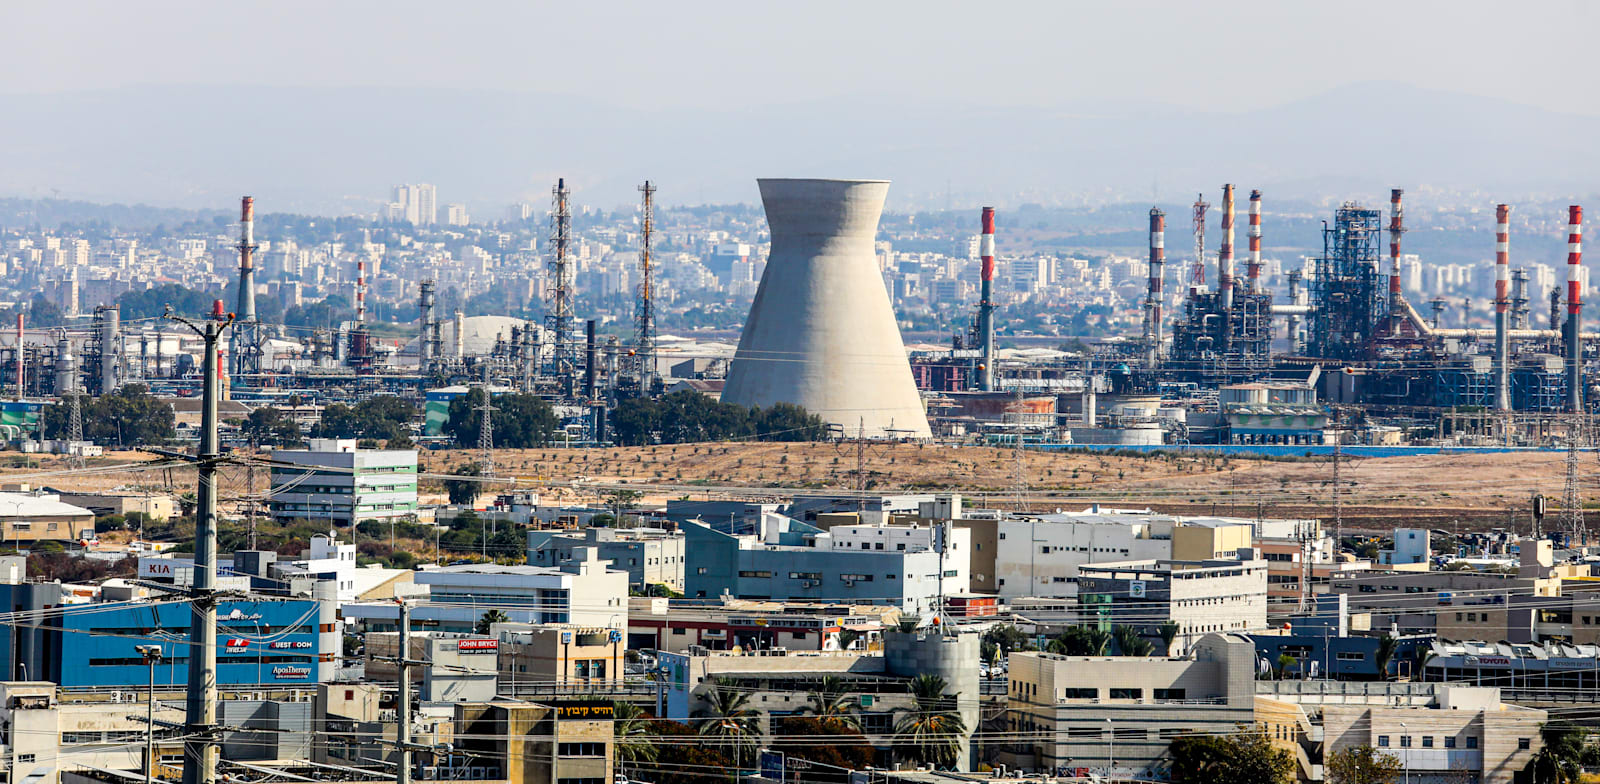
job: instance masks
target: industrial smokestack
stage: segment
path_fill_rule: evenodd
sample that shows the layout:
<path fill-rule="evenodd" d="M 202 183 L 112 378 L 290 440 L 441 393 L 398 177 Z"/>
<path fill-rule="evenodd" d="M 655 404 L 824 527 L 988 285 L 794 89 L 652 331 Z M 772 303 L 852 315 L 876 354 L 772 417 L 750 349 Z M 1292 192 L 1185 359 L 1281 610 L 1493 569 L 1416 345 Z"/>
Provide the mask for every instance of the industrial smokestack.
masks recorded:
<path fill-rule="evenodd" d="M 1403 207 L 1402 203 L 1403 189 L 1391 189 L 1391 203 L 1389 233 L 1390 237 L 1389 250 L 1390 255 L 1389 306 L 1391 322 L 1391 332 L 1398 332 L 1403 308 L 1401 301 L 1402 296 L 1400 259 L 1401 247 L 1401 237 L 1404 231 L 1403 224 Z"/>
<path fill-rule="evenodd" d="M 365 279 L 365 267 L 364 258 L 358 257 L 357 262 L 357 276 L 355 286 L 355 319 L 358 326 L 365 324 L 365 296 L 366 292 Z"/>
<path fill-rule="evenodd" d="M 1153 207 L 1149 214 L 1149 227 L 1150 237 L 1148 278 L 1146 343 L 1147 349 L 1147 365 L 1153 368 L 1158 364 L 1162 349 L 1164 257 L 1164 211 Z"/>
<path fill-rule="evenodd" d="M 433 353 L 432 331 L 434 300 L 434 282 L 430 280 L 425 280 L 420 283 L 419 302 L 421 321 L 419 332 L 419 366 L 425 371 L 434 358 Z"/>
<path fill-rule="evenodd" d="M 1222 311 L 1227 312 L 1232 310 L 1234 287 L 1234 267 L 1233 250 L 1234 228 L 1234 186 L 1226 183 L 1223 187 L 1223 198 L 1221 222 L 1222 234 L 1219 251 L 1219 292 Z M 1223 327 L 1224 342 L 1230 331 L 1225 318 Z"/>
<path fill-rule="evenodd" d="M 253 197 L 245 196 L 241 200 L 240 234 L 236 248 L 239 253 L 239 284 L 236 313 L 238 321 L 245 326 L 235 325 L 229 341 L 232 349 L 235 374 L 258 371 L 260 367 L 245 367 L 252 353 L 255 337 L 256 307 L 253 274 L 253 253 L 257 248 L 253 235 Z"/>
<path fill-rule="evenodd" d="M 460 360 L 464 357 L 464 343 L 465 339 L 464 330 L 464 316 L 463 312 L 459 310 L 455 312 L 454 321 L 454 353 L 455 359 Z"/>
<path fill-rule="evenodd" d="M 60 397 L 77 392 L 76 364 L 71 341 L 63 330 L 58 332 L 55 371 L 55 394 Z"/>
<path fill-rule="evenodd" d="M 1286 319 L 1287 338 L 1290 354 L 1298 353 L 1299 314 L 1290 313 Z M 1293 270 L 1288 273 L 1288 296 L 1289 304 L 1294 305 L 1300 304 L 1300 289 L 1303 272 L 1299 270 Z"/>
<path fill-rule="evenodd" d="M 1509 377 L 1508 323 L 1509 315 L 1509 217 L 1511 210 L 1510 205 L 1498 204 L 1496 212 L 1495 349 L 1496 409 L 1508 412 L 1511 408 Z"/>
<path fill-rule="evenodd" d="M 1252 294 L 1259 294 L 1259 277 L 1261 262 L 1260 250 L 1261 236 L 1261 191 L 1257 189 L 1251 192 L 1249 203 L 1248 247 L 1249 255 L 1247 270 L 1247 291 Z"/>
<path fill-rule="evenodd" d="M 1583 403 L 1582 396 L 1581 290 L 1582 286 L 1581 262 L 1582 258 L 1582 222 L 1583 210 L 1580 205 L 1569 206 L 1567 278 L 1568 322 L 1567 326 L 1569 409 L 1573 413 L 1581 412 Z"/>
<path fill-rule="evenodd" d="M 993 391 L 995 371 L 992 284 L 995 271 L 994 246 L 995 212 L 993 207 L 983 207 L 981 214 L 980 256 L 981 260 L 981 285 L 979 309 L 979 336 L 981 352 L 980 387 L 983 391 Z"/>
<path fill-rule="evenodd" d="M 584 399 L 591 402 L 595 400 L 597 391 L 596 382 L 598 366 L 598 358 L 596 340 L 596 321 L 592 319 L 586 321 L 585 339 L 585 349 Z"/>
<path fill-rule="evenodd" d="M 770 256 L 726 380 L 722 401 L 738 405 L 767 407 L 782 401 L 799 405 L 848 432 L 864 432 L 868 437 L 893 436 L 929 439 L 931 433 L 894 314 L 877 265 L 874 242 L 889 183 L 881 180 L 763 179 L 758 181 L 771 235 Z"/>

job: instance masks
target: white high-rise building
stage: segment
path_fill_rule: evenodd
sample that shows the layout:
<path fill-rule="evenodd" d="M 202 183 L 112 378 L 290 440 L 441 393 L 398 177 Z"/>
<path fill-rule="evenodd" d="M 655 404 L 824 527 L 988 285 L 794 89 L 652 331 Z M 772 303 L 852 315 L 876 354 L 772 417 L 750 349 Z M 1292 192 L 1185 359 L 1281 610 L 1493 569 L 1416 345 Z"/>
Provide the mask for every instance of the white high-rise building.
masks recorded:
<path fill-rule="evenodd" d="M 446 216 L 446 221 L 448 225 L 455 226 L 465 226 L 469 224 L 469 218 L 465 204 L 452 204 L 447 207 Z"/>
<path fill-rule="evenodd" d="M 435 186 L 428 184 L 413 185 L 416 201 L 416 218 L 412 221 L 419 225 L 434 225 L 437 221 L 437 192 Z"/>
<path fill-rule="evenodd" d="M 404 220 L 416 225 L 432 225 L 437 222 L 437 191 L 435 186 L 428 184 L 407 184 L 394 186 L 394 198 L 385 210 L 385 217 L 392 221 Z"/>

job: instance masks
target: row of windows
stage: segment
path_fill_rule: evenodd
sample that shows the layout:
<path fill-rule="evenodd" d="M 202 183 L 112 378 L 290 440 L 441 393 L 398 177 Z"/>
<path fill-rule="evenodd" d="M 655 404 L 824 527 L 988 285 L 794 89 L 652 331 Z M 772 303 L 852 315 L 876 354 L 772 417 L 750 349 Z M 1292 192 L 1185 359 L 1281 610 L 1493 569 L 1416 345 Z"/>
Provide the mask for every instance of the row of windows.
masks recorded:
<path fill-rule="evenodd" d="M 1095 687 L 1062 688 L 1062 699 L 1097 699 L 1100 695 L 1100 690 Z M 1153 699 L 1160 701 L 1175 701 L 1187 699 L 1185 688 L 1154 688 Z M 1132 700 L 1143 699 L 1144 692 L 1142 688 L 1109 688 L 1109 699 L 1123 699 Z M 1036 693 L 1036 687 L 1032 684 L 1019 684 L 1019 686 L 1030 686 Z"/>
<path fill-rule="evenodd" d="M 1130 551 L 1126 548 L 1107 548 L 1075 547 L 1055 545 L 1044 545 L 1040 547 L 1041 554 L 1049 554 L 1053 552 L 1108 553 L 1115 554 L 1128 555 Z"/>
<path fill-rule="evenodd" d="M 558 744 L 558 753 L 561 758 L 574 757 L 600 757 L 606 755 L 606 744 L 599 742 L 567 742 Z M 570 779 L 560 779 L 564 782 Z"/>
<path fill-rule="evenodd" d="M 1066 731 L 1066 737 L 1070 740 L 1103 740 L 1106 736 L 1106 729 L 1097 725 L 1088 727 L 1069 727 Z M 1116 727 L 1113 732 L 1114 740 L 1146 740 L 1152 735 L 1151 729 L 1139 727 Z M 1156 737 L 1162 740 L 1169 740 L 1196 734 L 1197 729 L 1184 727 L 1169 727 L 1155 730 Z M 1013 721 L 1013 730 L 1019 732 L 1038 732 L 1047 729 L 1042 724 L 1026 719 L 1021 721 Z"/>
<path fill-rule="evenodd" d="M 1477 749 L 1479 745 L 1479 740 L 1477 736 L 1468 735 L 1464 740 L 1464 748 L 1469 749 Z M 1420 748 L 1435 748 L 1435 737 L 1430 735 L 1421 736 Z M 1443 736 L 1443 748 L 1450 749 L 1457 748 L 1458 738 L 1454 736 Z M 1403 735 L 1399 737 L 1399 748 L 1413 748 L 1413 736 Z M 1391 747 L 1391 737 L 1387 735 L 1378 735 L 1378 745 L 1381 749 Z M 1518 746 L 1519 750 L 1530 750 L 1530 738 L 1518 738 Z"/>

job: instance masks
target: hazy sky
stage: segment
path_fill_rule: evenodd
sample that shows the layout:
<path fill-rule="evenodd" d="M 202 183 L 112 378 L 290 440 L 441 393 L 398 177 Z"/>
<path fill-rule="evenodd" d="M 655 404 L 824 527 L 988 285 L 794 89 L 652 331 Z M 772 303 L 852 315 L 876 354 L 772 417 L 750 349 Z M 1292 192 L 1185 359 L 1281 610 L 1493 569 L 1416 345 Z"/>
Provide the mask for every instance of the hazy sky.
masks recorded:
<path fill-rule="evenodd" d="M 1350 82 L 1387 79 L 1586 114 L 1598 112 L 1582 87 L 1592 64 L 1578 55 L 1588 50 L 1600 9 L 1579 0 L 1555 2 L 1298 2 L 1129 2 L 1125 0 L 1014 2 L 692 2 L 568 2 L 275 0 L 271 2 L 10 2 L 0 13 L 0 92 L 47 92 L 177 83 L 307 86 L 471 87 L 580 94 L 626 107 L 744 105 L 887 93 L 926 99 L 1069 106 L 1079 100 L 1174 104 L 1240 111 L 1293 100 Z"/>

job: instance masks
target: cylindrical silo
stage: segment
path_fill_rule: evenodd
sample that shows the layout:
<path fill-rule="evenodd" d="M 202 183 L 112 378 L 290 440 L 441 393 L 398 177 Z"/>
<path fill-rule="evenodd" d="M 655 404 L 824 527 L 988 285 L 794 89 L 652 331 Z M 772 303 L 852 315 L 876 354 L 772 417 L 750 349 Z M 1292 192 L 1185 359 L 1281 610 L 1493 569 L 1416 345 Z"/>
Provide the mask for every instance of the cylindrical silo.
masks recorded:
<path fill-rule="evenodd" d="M 926 415 L 913 379 L 900 332 L 876 261 L 874 241 L 889 182 L 876 180 L 764 179 L 758 181 L 771 235 L 771 251 L 722 394 L 723 402 L 765 407 L 781 402 L 799 405 L 851 435 L 931 437 Z"/>

